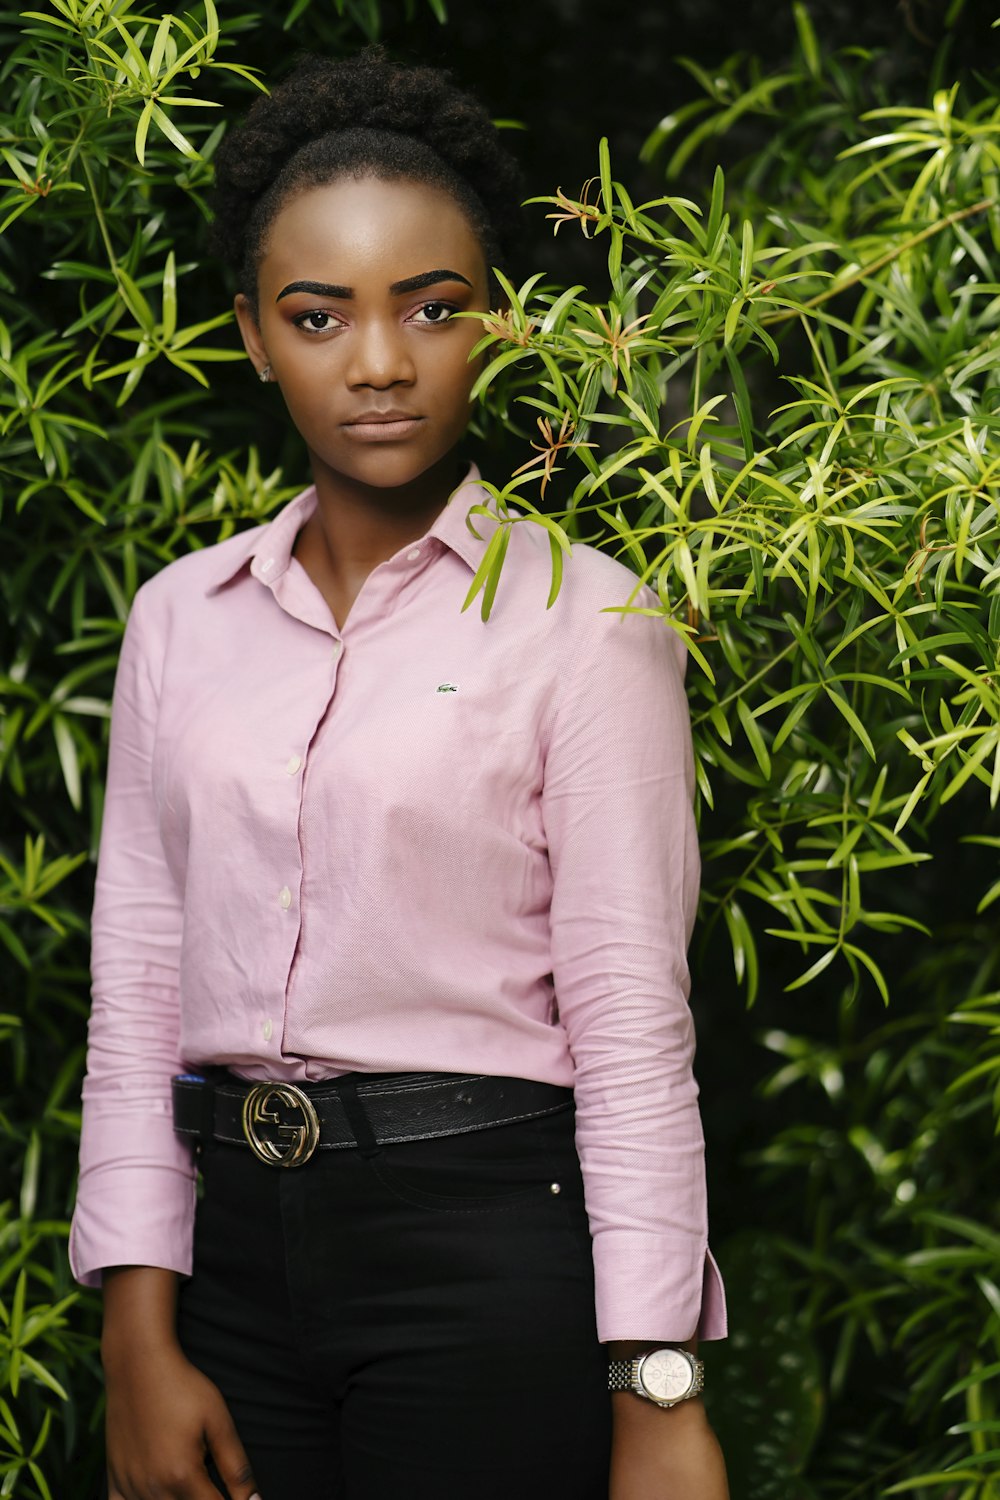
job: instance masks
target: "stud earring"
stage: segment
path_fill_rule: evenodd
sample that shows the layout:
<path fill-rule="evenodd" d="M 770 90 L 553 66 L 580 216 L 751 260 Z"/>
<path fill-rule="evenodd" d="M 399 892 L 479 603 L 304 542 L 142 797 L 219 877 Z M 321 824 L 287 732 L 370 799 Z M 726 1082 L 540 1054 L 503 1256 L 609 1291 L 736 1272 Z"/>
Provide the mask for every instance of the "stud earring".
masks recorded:
<path fill-rule="evenodd" d="M 270 365 L 267 365 L 259 371 L 259 380 L 263 383 L 268 383 L 270 380 L 271 369 Z"/>

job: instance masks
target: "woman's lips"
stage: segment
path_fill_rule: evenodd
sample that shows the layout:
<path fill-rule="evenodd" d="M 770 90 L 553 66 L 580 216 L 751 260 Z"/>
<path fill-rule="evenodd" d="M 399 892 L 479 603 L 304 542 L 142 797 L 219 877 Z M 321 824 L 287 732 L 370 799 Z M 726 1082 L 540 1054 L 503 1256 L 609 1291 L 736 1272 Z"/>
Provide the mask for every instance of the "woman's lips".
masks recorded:
<path fill-rule="evenodd" d="M 343 424 L 343 429 L 347 435 L 359 440 L 369 442 L 384 442 L 398 440 L 405 438 L 415 431 L 422 421 L 422 416 L 393 415 L 384 416 L 366 415 L 354 421 Z"/>

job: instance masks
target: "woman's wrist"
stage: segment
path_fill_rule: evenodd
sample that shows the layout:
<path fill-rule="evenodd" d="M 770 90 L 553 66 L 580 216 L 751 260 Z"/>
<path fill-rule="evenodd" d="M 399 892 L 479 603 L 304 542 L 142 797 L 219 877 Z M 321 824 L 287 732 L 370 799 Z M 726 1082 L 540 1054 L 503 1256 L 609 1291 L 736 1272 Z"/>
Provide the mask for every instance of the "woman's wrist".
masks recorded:
<path fill-rule="evenodd" d="M 139 1266 L 120 1266 L 105 1269 L 102 1276 L 103 1316 L 101 1355 L 106 1370 L 111 1370 L 125 1358 L 132 1358 L 140 1351 L 157 1351 L 177 1347 L 176 1329 L 177 1273 L 162 1268 Z"/>

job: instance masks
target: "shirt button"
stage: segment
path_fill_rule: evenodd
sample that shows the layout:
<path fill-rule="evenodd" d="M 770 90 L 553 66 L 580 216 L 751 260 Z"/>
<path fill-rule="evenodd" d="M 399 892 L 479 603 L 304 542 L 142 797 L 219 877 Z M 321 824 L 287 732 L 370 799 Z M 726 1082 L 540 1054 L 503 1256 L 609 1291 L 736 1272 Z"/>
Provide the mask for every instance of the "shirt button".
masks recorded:
<path fill-rule="evenodd" d="M 262 1031 L 265 1041 L 268 1041 L 272 1038 L 273 1028 L 272 1020 L 269 1018 L 262 1023 Z"/>
<path fill-rule="evenodd" d="M 407 560 L 412 561 L 418 560 L 421 554 L 419 548 L 412 548 L 407 554 Z"/>
<path fill-rule="evenodd" d="M 279 894 L 279 901 L 283 910 L 288 910 L 291 904 L 292 896 L 289 888 L 287 886 L 282 888 Z"/>
<path fill-rule="evenodd" d="M 261 572 L 266 573 L 270 571 L 274 565 L 274 558 L 269 558 L 263 562 L 261 566 Z"/>
<path fill-rule="evenodd" d="M 294 754 L 288 761 L 286 767 L 286 771 L 289 776 L 295 775 L 301 765 L 301 758 Z"/>
<path fill-rule="evenodd" d="M 341 654 L 343 647 L 341 640 L 333 640 L 332 653 L 334 660 Z"/>

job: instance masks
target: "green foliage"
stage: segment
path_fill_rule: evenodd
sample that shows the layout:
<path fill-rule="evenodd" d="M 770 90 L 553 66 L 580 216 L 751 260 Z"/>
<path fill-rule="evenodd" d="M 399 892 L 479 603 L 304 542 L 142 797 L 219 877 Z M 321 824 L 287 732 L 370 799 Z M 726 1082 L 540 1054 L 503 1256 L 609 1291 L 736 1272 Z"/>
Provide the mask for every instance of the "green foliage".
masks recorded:
<path fill-rule="evenodd" d="M 779 1237 L 750 1229 L 730 1237 L 719 1260 L 731 1309 L 725 1358 L 716 1365 L 711 1344 L 707 1348 L 706 1410 L 722 1444 L 734 1492 L 752 1494 L 756 1500 L 785 1500 L 794 1493 L 796 1500 L 812 1500 L 815 1492 L 803 1477 L 808 1458 L 821 1426 L 824 1401 L 821 1364 L 806 1323 L 797 1317 L 793 1288 L 785 1262 L 786 1245 Z"/>
<path fill-rule="evenodd" d="M 668 188 L 705 142 L 758 115 L 770 129 L 758 152 L 723 173 L 702 200 L 676 192 L 636 205 L 601 149 L 598 174 L 575 200 L 562 193 L 543 199 L 555 224 L 607 242 L 607 299 L 531 279 L 484 332 L 494 356 L 479 385 L 499 415 L 537 414 L 536 456 L 491 496 L 503 526 L 542 524 L 552 544 L 554 598 L 572 539 L 593 540 L 625 559 L 651 590 L 632 605 L 660 615 L 687 641 L 705 867 L 703 946 L 724 931 L 750 1006 L 782 975 L 785 991 L 839 992 L 842 1031 L 855 1034 L 871 997 L 902 1010 L 902 1019 L 847 1042 L 769 1028 L 761 1039 L 785 1058 L 764 1096 L 807 1088 L 821 1095 L 756 1158 L 762 1184 L 799 1185 L 801 1222 L 770 1249 L 796 1283 L 801 1317 L 829 1361 L 826 1426 L 810 1461 L 792 1469 L 775 1446 L 778 1415 L 803 1436 L 781 1387 L 782 1362 L 754 1372 L 754 1391 L 774 1417 L 763 1451 L 747 1440 L 761 1429 L 733 1403 L 717 1402 L 715 1420 L 753 1495 L 939 1494 L 977 1500 L 1000 1494 L 998 1230 L 995 1205 L 978 1190 L 998 1160 L 994 1120 L 1000 1120 L 996 994 L 987 988 L 997 940 L 978 919 L 1000 890 L 967 888 L 957 924 L 945 931 L 937 918 L 949 869 L 925 871 L 944 841 L 991 818 L 1000 795 L 1000 705 L 996 684 L 1000 597 L 998 428 L 1000 291 L 992 269 L 1000 242 L 1000 109 L 983 81 L 934 88 L 927 106 L 872 98 L 870 57 L 819 58 L 805 8 L 796 6 L 801 56 L 788 70 L 765 78 L 737 58 L 710 76 L 691 63 L 706 96 L 662 122 L 646 144 L 647 157 L 667 154 Z M 486 611 L 502 581 L 500 541 L 467 599 Z M 737 1296 L 734 1354 L 718 1362 L 724 1391 L 742 1365 L 748 1309 Z M 746 1285 L 736 1247 L 734 1290 Z"/>
<path fill-rule="evenodd" d="M 912 976 L 921 1009 L 865 1033 L 856 1007 L 842 1004 L 837 1039 L 771 1030 L 763 1040 L 784 1061 L 764 1089 L 795 1120 L 801 1120 L 803 1086 L 821 1100 L 809 1124 L 787 1124 L 756 1158 L 760 1189 L 765 1194 L 792 1174 L 802 1191 L 801 1221 L 812 1233 L 785 1235 L 776 1250 L 796 1290 L 801 1322 L 813 1328 L 828 1350 L 828 1426 L 808 1472 L 824 1480 L 823 1494 L 937 1493 L 921 1476 L 936 1471 L 969 1483 L 944 1493 L 971 1497 L 993 1495 L 996 1467 L 988 1455 L 1000 1427 L 996 1404 L 998 1290 L 996 1284 L 998 1235 L 992 1203 L 983 1200 L 980 1184 L 996 1164 L 995 1118 L 990 1097 L 960 1084 L 966 1017 L 990 1011 L 987 999 L 953 1006 L 950 996 L 984 978 L 969 975 L 950 952 L 920 966 Z M 921 1446 L 901 1448 L 896 1428 L 901 1419 L 907 1432 L 924 1435 Z"/>
<path fill-rule="evenodd" d="M 990 97 L 956 117 L 954 89 L 928 109 L 891 112 L 918 124 L 846 145 L 828 174 L 866 229 L 849 239 L 778 201 L 759 219 L 732 217 L 720 168 L 707 206 L 670 196 L 636 206 L 612 175 L 605 147 L 591 197 L 551 197 L 556 225 L 575 220 L 587 235 L 608 235 L 609 299 L 605 305 L 530 283 L 511 294 L 511 312 L 493 320 L 482 346 L 506 345 L 478 382 L 484 392 L 506 377 L 497 404 L 509 412 L 511 399 L 541 412 L 539 457 L 492 495 L 506 526 L 534 522 L 547 528 L 556 562 L 574 536 L 609 542 L 655 592 L 663 617 L 689 644 L 700 795 L 710 810 L 720 776 L 733 777 L 748 789 L 750 817 L 705 847 L 713 868 L 708 917 L 725 921 L 752 1004 L 760 974 L 750 904 L 807 961 L 796 986 L 842 961 L 856 987 L 869 978 L 887 1003 L 888 988 L 868 938 L 921 925 L 903 913 L 872 908 L 867 895 L 884 872 L 924 861 L 922 831 L 968 783 L 987 786 L 992 809 L 1000 795 L 1000 728 L 995 684 L 1000 470 L 995 440 L 1000 287 L 985 278 L 1000 236 L 995 164 L 1000 160 L 1000 113 Z M 525 491 L 545 488 L 556 472 L 567 472 L 566 508 L 543 514 Z M 762 360 L 776 367 L 786 397 L 768 409 Z M 469 596 L 485 589 L 484 613 L 499 583 L 499 564 L 493 558 Z M 929 160 L 908 179 L 916 148 Z"/>
<path fill-rule="evenodd" d="M 663 194 L 637 205 L 601 149 L 597 175 L 576 199 L 560 192 L 541 201 L 555 228 L 606 248 L 606 281 L 595 292 L 530 278 L 484 328 L 483 404 L 525 439 L 527 463 L 490 494 L 504 523 L 469 596 L 487 611 L 500 587 L 508 527 L 540 524 L 551 539 L 554 602 L 574 539 L 595 541 L 623 558 L 652 591 L 639 600 L 687 642 L 706 880 L 696 968 L 706 976 L 724 946 L 774 1067 L 760 1089 L 772 1136 L 746 1166 L 745 1235 L 720 1248 L 734 1310 L 734 1341 L 705 1350 L 735 1495 L 997 1500 L 1000 1346 L 996 1203 L 980 1187 L 999 1166 L 1000 1062 L 992 819 L 1000 791 L 998 479 L 1000 116 L 989 80 L 951 78 L 945 48 L 921 88 L 897 95 L 877 56 L 825 52 L 806 5 L 794 4 L 797 55 L 773 70 L 745 57 L 689 71 L 703 92 L 656 126 L 643 157 L 667 176 Z M 302 482 L 247 443 L 270 419 L 239 357 L 217 277 L 203 266 L 205 194 L 223 124 L 265 85 L 253 62 L 300 44 L 336 52 L 379 32 L 378 0 L 308 0 L 221 16 L 209 0 L 170 16 L 139 0 L 50 0 L 24 15 L 2 12 L 4 114 L 0 123 L 0 507 L 4 525 L 0 868 L 4 1163 L 21 1192 L 0 1214 L 0 1495 L 84 1494 L 99 1465 L 95 1298 L 71 1285 L 65 1261 L 87 999 L 87 926 L 114 662 L 130 600 L 139 583 L 173 557 L 265 520 Z M 782 1305 L 767 1331 L 760 1290 Z"/>

